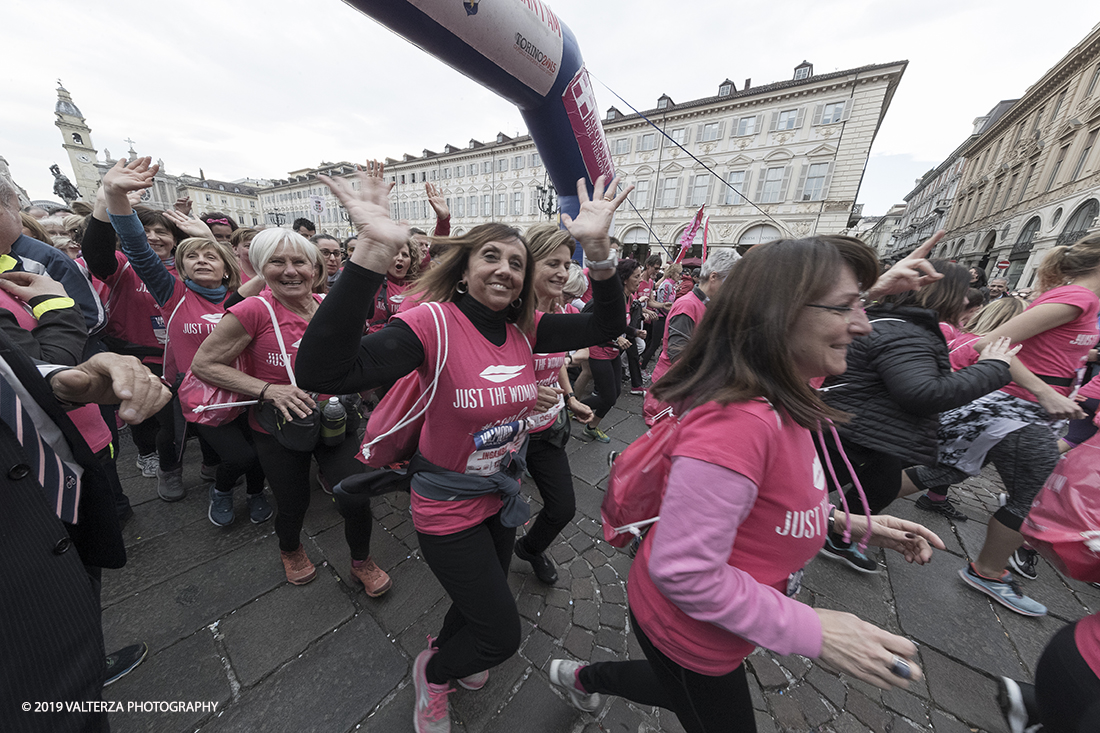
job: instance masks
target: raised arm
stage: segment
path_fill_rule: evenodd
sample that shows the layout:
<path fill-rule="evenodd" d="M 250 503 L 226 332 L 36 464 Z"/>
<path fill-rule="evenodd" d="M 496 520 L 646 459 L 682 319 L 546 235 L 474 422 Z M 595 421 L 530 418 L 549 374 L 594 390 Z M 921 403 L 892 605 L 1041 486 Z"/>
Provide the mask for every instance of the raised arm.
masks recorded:
<path fill-rule="evenodd" d="M 149 164 L 150 157 L 143 157 L 128 163 L 121 159 L 105 175 L 102 183 L 110 221 L 119 236 L 122 248 L 134 270 L 146 285 L 158 305 L 163 305 L 170 298 L 175 286 L 176 279 L 166 268 L 148 243 L 143 226 L 132 208 L 127 196 L 128 192 L 151 188 L 158 166 Z"/>

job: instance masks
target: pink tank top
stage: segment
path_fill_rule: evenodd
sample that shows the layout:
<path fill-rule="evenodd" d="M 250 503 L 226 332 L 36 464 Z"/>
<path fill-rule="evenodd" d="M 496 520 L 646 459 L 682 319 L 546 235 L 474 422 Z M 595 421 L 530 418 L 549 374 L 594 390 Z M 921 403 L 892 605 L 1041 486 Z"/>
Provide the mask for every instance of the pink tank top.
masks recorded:
<path fill-rule="evenodd" d="M 108 313 L 107 334 L 141 346 L 164 348 L 167 338 L 165 318 L 145 284 L 135 272 L 126 257 L 120 252 L 115 252 L 117 267 L 115 273 L 105 281 L 110 293 L 104 302 Z M 144 362 L 163 364 L 163 356 L 142 357 Z"/>
<path fill-rule="evenodd" d="M 411 283 L 403 281 L 397 282 L 387 277 L 384 288 L 380 288 L 376 297 L 374 314 L 369 323 L 368 333 L 373 333 L 384 327 L 390 318 L 398 313 L 405 299 L 404 294 L 411 287 Z"/>
<path fill-rule="evenodd" d="M 567 362 L 565 351 L 551 354 L 534 354 L 535 377 L 537 385 L 555 388 L 559 387 L 561 367 Z M 534 414 L 529 423 L 529 432 L 534 433 L 543 431 L 553 425 L 565 404 L 564 396 L 559 396 L 557 403 L 546 412 Z M 559 313 L 576 313 L 577 309 L 570 305 L 560 307 Z M 539 311 L 535 311 L 535 332 L 544 313 Z"/>
<path fill-rule="evenodd" d="M 421 454 L 432 463 L 455 472 L 486 476 L 498 472 L 506 455 L 519 449 L 526 437 L 527 421 L 533 413 L 537 398 L 533 355 L 529 341 L 518 328 L 508 325 L 506 342 L 500 348 L 487 341 L 454 303 L 443 303 L 449 347 L 435 398 L 426 413 L 418 447 Z M 467 500 L 435 501 L 420 496 L 413 490 L 412 505 L 414 528 L 427 534 L 450 534 L 474 526 L 499 511 L 502 503 L 498 493 Z M 398 315 L 415 333 L 424 346 L 425 358 L 419 370 L 423 384 L 428 385 L 435 375 L 436 356 L 441 345 L 430 310 L 426 304 Z"/>
<path fill-rule="evenodd" d="M 667 316 L 665 330 L 662 343 L 663 348 L 652 374 L 652 382 L 656 383 L 671 367 L 672 363 L 668 357 L 668 331 L 673 318 L 680 315 L 686 315 L 698 326 L 706 311 L 706 304 L 698 299 L 694 294 L 690 294 L 675 301 Z"/>
<path fill-rule="evenodd" d="M 213 303 L 187 288 L 182 281 L 176 280 L 172 294 L 160 310 L 165 319 L 167 340 L 165 344 L 164 367 L 164 378 L 170 385 L 189 369 L 195 354 L 203 342 L 219 323 L 224 314 L 224 300 L 220 303 Z"/>

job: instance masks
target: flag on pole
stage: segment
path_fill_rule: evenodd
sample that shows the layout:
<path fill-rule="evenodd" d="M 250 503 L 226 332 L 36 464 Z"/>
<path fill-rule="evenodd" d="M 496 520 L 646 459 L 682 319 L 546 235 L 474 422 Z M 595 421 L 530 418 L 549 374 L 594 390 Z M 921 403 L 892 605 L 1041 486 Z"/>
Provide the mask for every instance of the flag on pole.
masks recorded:
<path fill-rule="evenodd" d="M 705 263 L 707 256 L 708 237 L 709 227 L 709 216 L 707 216 L 703 225 L 703 232 L 702 255 L 701 259 Z"/>
<path fill-rule="evenodd" d="M 702 223 L 702 218 L 705 207 L 705 203 L 698 211 L 694 217 L 692 222 L 685 230 L 680 239 L 680 250 L 675 260 L 676 264 L 682 261 L 691 245 Z"/>

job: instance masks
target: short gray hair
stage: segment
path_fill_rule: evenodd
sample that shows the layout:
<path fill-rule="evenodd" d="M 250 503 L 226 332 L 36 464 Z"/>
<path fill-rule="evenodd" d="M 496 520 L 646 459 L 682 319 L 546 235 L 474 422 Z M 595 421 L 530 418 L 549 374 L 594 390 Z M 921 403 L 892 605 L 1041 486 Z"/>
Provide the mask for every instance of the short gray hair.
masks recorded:
<path fill-rule="evenodd" d="M 713 272 L 725 277 L 742 257 L 733 247 L 729 248 L 714 248 L 701 268 L 700 278 L 705 281 Z"/>
<path fill-rule="evenodd" d="M 297 232 L 284 228 L 274 228 L 261 231 L 252 239 L 249 249 L 249 258 L 255 271 L 260 274 L 280 245 L 284 245 L 294 253 L 305 256 L 315 267 L 314 287 L 320 284 L 327 275 L 324 262 L 321 257 L 318 247 Z"/>

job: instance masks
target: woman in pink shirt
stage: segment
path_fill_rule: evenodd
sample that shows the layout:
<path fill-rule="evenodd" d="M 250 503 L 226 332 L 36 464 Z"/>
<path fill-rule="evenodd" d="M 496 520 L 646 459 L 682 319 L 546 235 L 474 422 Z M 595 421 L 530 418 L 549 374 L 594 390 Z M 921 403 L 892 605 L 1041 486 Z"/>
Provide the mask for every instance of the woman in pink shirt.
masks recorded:
<path fill-rule="evenodd" d="M 1047 607 L 1025 595 L 1006 568 L 1010 562 L 1017 573 L 1033 580 L 1036 566 L 1034 552 L 1022 547 L 1023 538 L 1019 531 L 1034 498 L 1059 459 L 1056 429 L 1060 421 L 1085 416 L 1079 404 L 1069 397 L 1087 355 L 1098 341 L 1097 317 L 1100 306 L 1100 237 L 1092 236 L 1069 246 L 1055 247 L 1046 254 L 1038 272 L 1041 294 L 1023 313 L 979 339 L 972 347 L 977 351 L 1003 336 L 1022 346 L 1011 365 L 1012 383 L 961 407 L 940 414 L 938 465 L 907 469 L 903 494 L 925 489 L 933 501 L 945 498 L 951 485 L 979 473 L 985 462 L 993 462 L 1006 487 L 1007 502 L 991 516 L 983 546 L 975 561 L 958 571 L 964 583 L 1017 613 L 1033 617 L 1046 615 Z"/>
<path fill-rule="evenodd" d="M 373 333 L 383 328 L 391 317 L 397 314 L 405 299 L 405 294 L 420 274 L 420 249 L 416 240 L 410 239 L 404 248 L 398 251 L 386 273 L 386 281 L 384 287 L 380 288 L 374 302 L 373 310 L 369 318 L 368 332 Z"/>
<path fill-rule="evenodd" d="M 844 416 L 825 405 L 809 385 L 811 379 L 845 372 L 847 344 L 872 330 L 861 307 L 861 293 L 878 275 L 877 259 L 870 248 L 849 246 L 845 251 L 823 239 L 779 240 L 754 247 L 729 274 L 681 356 L 654 391 L 683 414 L 659 520 L 646 535 L 630 573 L 628 588 L 632 627 L 647 659 L 591 664 L 553 660 L 549 676 L 582 710 L 595 711 L 604 693 L 672 710 L 690 733 L 754 729 L 754 712 L 742 661 L 756 646 L 822 659 L 831 666 L 885 689 L 921 678 L 913 643 L 848 614 L 809 606 L 795 600 L 804 564 L 822 547 L 830 527 L 902 552 L 907 560 L 925 563 L 931 558 L 930 542 L 942 548 L 938 538 L 920 525 L 886 516 L 833 515 L 824 471 L 815 453 L 812 432 Z"/>

